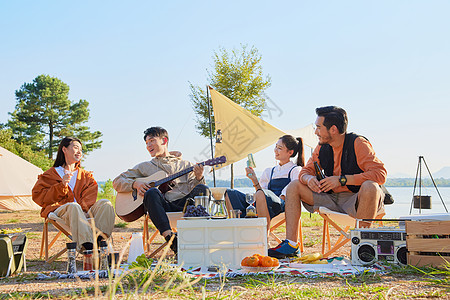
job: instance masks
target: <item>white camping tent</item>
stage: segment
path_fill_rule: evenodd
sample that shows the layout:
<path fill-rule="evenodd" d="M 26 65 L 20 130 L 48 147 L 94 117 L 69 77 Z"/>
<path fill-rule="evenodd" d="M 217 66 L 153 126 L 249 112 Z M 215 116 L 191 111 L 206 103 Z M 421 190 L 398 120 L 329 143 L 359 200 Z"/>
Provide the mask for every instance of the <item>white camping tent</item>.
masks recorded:
<path fill-rule="evenodd" d="M 0 146 L 0 209 L 13 210 L 37 210 L 41 208 L 31 199 L 32 189 L 37 180 L 37 176 L 43 173 L 41 169 L 16 155 Z"/>

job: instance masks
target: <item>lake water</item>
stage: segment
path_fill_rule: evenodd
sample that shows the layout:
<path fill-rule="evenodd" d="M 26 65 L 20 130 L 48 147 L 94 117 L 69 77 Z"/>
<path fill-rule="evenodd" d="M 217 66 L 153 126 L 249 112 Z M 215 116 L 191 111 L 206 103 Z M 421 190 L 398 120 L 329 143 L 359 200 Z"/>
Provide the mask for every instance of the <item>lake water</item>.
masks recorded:
<path fill-rule="evenodd" d="M 388 190 L 394 198 L 394 204 L 385 206 L 386 216 L 383 218 L 398 218 L 401 216 L 409 215 L 413 196 L 414 187 L 387 187 Z M 432 209 L 422 209 L 422 214 L 439 213 L 445 213 L 446 211 L 438 194 L 435 188 L 427 187 L 426 188 L 422 187 L 421 195 L 431 195 Z M 450 187 L 440 187 L 438 189 L 448 211 L 450 211 Z M 250 192 L 254 192 L 254 188 L 248 187 L 243 188 L 237 188 L 244 193 Z M 420 210 L 412 208 L 411 214 L 418 214 Z M 416 187 L 415 195 L 418 195 L 418 188 Z"/>

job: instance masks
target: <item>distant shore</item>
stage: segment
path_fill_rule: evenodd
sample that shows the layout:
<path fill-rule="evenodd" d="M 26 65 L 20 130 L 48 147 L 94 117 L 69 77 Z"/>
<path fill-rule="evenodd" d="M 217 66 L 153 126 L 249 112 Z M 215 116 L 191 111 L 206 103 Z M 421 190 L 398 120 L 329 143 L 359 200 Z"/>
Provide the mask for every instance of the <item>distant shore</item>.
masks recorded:
<path fill-rule="evenodd" d="M 414 187 L 415 182 L 415 178 L 387 178 L 385 186 L 390 187 Z M 235 178 L 234 181 L 234 187 L 238 188 L 241 187 L 253 187 L 252 182 L 247 178 Z M 439 187 L 450 187 L 450 179 L 440 178 L 434 178 L 435 184 Z M 230 187 L 230 180 L 216 180 L 216 187 Z M 421 181 L 423 187 L 434 187 L 433 183 L 430 178 L 426 178 Z M 213 180 L 207 180 L 206 183 L 209 186 L 213 186 Z M 419 183 L 417 180 L 417 186 Z"/>
<path fill-rule="evenodd" d="M 390 187 L 414 187 L 415 178 L 387 178 L 385 186 Z M 252 182 L 247 178 L 235 178 L 234 181 L 234 188 L 245 187 L 253 187 Z M 450 187 L 450 179 L 442 178 L 434 178 L 434 181 L 438 187 Z M 230 180 L 222 180 L 216 179 L 216 187 L 230 187 Z M 434 187 L 433 183 L 430 178 L 422 179 L 422 187 Z M 208 179 L 205 183 L 209 186 L 214 186 L 213 181 Z M 107 181 L 98 181 L 99 189 L 101 185 Z M 417 187 L 419 183 L 417 180 Z"/>

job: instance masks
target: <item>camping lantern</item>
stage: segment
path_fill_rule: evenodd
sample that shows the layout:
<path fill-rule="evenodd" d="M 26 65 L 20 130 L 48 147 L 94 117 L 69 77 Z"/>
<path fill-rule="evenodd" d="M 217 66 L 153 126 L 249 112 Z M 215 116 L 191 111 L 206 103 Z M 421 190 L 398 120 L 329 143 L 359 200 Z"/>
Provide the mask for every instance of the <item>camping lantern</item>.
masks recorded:
<path fill-rule="evenodd" d="M 217 130 L 216 137 L 216 143 L 222 143 L 222 132 L 219 128 L 219 130 Z"/>

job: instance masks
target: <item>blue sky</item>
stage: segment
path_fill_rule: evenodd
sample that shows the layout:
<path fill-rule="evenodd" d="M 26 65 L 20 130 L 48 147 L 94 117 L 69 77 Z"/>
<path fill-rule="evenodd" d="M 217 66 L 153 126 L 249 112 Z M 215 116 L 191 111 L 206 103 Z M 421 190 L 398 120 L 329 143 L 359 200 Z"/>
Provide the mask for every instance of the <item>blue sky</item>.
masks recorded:
<path fill-rule="evenodd" d="M 57 77 L 69 85 L 71 100 L 87 99 L 90 104 L 91 117 L 88 126 L 103 133 L 103 147 L 87 156 L 84 165 L 99 180 L 105 180 L 148 158 L 142 136 L 145 128 L 157 125 L 165 127 L 170 133 L 170 148 L 182 151 L 185 158 L 194 161 L 203 158 L 201 154 L 209 142 L 195 131 L 195 117 L 189 99 L 189 82 L 203 86 L 207 83 L 207 69 L 212 70 L 212 54 L 221 47 L 230 50 L 244 44 L 257 47 L 261 55 L 264 73 L 272 77 L 272 85 L 266 92 L 275 105 L 281 108 L 276 114 L 266 115 L 265 120 L 283 130 L 303 127 L 315 120 L 314 108 L 325 105 L 337 105 L 346 109 L 349 116 L 349 130 L 366 136 L 372 143 L 378 156 L 385 162 L 389 175 L 415 175 L 418 156 L 424 155 L 432 173 L 450 164 L 448 129 L 450 86 L 450 17 L 450 2 L 446 1 L 390 1 L 83 1 L 0 1 L 0 104 L 0 123 L 6 122 L 16 102 L 13 92 L 42 73 Z M 274 164 L 272 147 L 255 155 L 259 171 Z M 243 163 L 238 163 L 235 169 L 238 176 L 243 174 Z M 221 172 L 220 177 L 227 178 L 229 172 Z"/>

